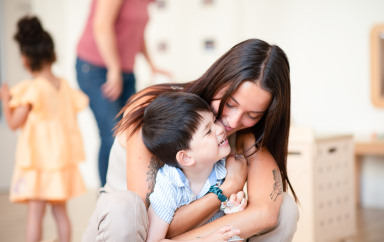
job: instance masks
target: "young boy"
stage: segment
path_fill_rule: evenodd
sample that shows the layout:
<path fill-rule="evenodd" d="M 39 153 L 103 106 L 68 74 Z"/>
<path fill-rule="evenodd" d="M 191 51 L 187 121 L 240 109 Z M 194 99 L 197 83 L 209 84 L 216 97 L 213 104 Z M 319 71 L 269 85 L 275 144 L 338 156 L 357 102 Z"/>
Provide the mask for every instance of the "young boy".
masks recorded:
<path fill-rule="evenodd" d="M 228 143 L 224 127 L 218 122 L 207 103 L 197 95 L 186 93 L 177 92 L 173 93 L 165 93 L 160 95 L 145 108 L 141 132 L 143 141 L 148 150 L 165 164 L 157 173 L 156 182 L 153 193 L 149 196 L 151 204 L 148 211 L 150 224 L 147 241 L 159 241 L 165 238 L 169 225 L 177 208 L 190 203 L 210 192 L 215 192 L 223 203 L 226 199 L 218 187 L 224 180 L 226 174 L 225 163 L 225 157 L 229 155 L 231 149 Z M 210 234 L 212 241 L 226 241 L 240 232 L 229 228 Z M 208 222 L 212 221 L 224 215 L 224 211 L 218 211 Z M 244 209 L 246 202 L 240 205 L 240 210 Z"/>

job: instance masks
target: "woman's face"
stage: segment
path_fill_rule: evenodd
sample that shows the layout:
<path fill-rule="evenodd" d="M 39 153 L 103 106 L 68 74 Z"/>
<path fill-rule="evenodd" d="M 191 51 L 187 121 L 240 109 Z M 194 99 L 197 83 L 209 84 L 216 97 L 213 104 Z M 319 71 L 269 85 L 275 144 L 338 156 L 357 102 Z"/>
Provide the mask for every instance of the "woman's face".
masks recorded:
<path fill-rule="evenodd" d="M 226 130 L 228 136 L 240 130 L 250 127 L 254 126 L 262 117 L 267 110 L 271 102 L 272 98 L 272 94 L 268 91 L 264 90 L 257 84 L 253 82 L 249 81 L 244 81 L 238 88 L 228 99 L 224 106 L 222 114 L 219 120 L 224 126 Z M 212 101 L 211 105 L 213 109 L 216 113 L 218 112 L 221 99 Z M 219 98 L 220 92 L 213 99 Z"/>

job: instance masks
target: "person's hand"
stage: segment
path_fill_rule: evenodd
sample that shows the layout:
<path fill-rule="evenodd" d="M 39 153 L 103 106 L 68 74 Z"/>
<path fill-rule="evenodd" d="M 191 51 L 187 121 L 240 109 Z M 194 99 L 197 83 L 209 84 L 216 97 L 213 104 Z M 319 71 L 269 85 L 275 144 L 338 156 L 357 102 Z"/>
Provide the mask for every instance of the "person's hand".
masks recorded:
<path fill-rule="evenodd" d="M 247 200 L 243 191 L 239 191 L 239 192 L 235 194 L 231 194 L 231 195 L 228 200 L 232 204 L 236 207 L 239 206 L 238 209 L 238 211 L 242 211 L 246 208 L 247 204 Z M 244 202 L 243 200 L 244 198 Z M 240 205 L 241 203 L 241 207 Z"/>
<path fill-rule="evenodd" d="M 217 231 L 210 234 L 210 235 L 203 237 L 198 241 L 209 242 L 226 242 L 232 237 L 240 234 L 240 230 L 236 229 L 232 230 L 232 226 L 225 226 Z"/>
<path fill-rule="evenodd" d="M 111 101 L 115 101 L 121 94 L 122 93 L 123 85 L 122 75 L 120 71 L 116 70 L 108 70 L 107 73 L 107 81 L 101 87 L 103 95 Z"/>
<path fill-rule="evenodd" d="M 0 97 L 1 101 L 5 103 L 9 101 L 11 98 L 10 92 L 9 89 L 8 84 L 4 83 L 4 85 L 3 83 L 0 89 Z"/>
<path fill-rule="evenodd" d="M 246 159 L 242 156 L 234 158 L 236 157 L 234 155 L 230 155 L 227 157 L 226 164 L 227 174 L 224 182 L 220 187 L 223 191 L 223 192 L 229 196 L 229 194 L 236 193 L 243 190 L 244 185 L 246 181 L 247 175 L 247 163 Z"/>
<path fill-rule="evenodd" d="M 170 72 L 165 70 L 159 69 L 155 67 L 153 67 L 152 70 L 153 75 L 159 74 L 157 75 L 163 75 L 169 78 L 173 77 L 172 76 Z"/>
<path fill-rule="evenodd" d="M 152 69 L 152 79 L 154 80 L 154 84 L 167 83 L 168 83 L 172 82 L 172 78 L 173 78 L 171 73 L 167 71 L 161 69 L 153 68 Z"/>

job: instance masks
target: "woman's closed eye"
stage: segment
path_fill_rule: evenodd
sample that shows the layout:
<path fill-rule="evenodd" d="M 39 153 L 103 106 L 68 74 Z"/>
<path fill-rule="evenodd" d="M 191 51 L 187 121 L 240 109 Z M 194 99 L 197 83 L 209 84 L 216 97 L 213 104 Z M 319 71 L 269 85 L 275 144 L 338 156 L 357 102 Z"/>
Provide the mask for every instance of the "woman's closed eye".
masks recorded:
<path fill-rule="evenodd" d="M 255 120 L 259 119 L 260 117 L 260 115 L 256 115 L 252 113 L 247 113 L 247 115 L 250 119 Z"/>
<path fill-rule="evenodd" d="M 251 120 L 256 120 L 260 118 L 260 114 L 256 114 L 256 113 L 251 112 L 246 114 L 248 118 L 253 119 Z M 235 108 L 235 105 L 230 104 L 227 102 L 224 104 L 229 108 Z"/>
<path fill-rule="evenodd" d="M 225 106 L 227 106 L 229 108 L 233 108 L 235 106 L 233 105 L 232 105 L 227 102 L 226 101 Z"/>

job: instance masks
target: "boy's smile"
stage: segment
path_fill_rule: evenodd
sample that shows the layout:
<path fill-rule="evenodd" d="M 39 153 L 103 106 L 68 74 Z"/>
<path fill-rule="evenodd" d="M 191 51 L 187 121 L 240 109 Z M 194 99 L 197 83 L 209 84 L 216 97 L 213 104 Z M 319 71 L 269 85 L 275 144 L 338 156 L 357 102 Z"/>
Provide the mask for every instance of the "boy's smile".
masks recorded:
<path fill-rule="evenodd" d="M 224 127 L 221 123 L 217 121 L 213 113 L 209 112 L 201 112 L 200 114 L 202 118 L 198 127 L 195 133 L 192 137 L 190 144 L 189 155 L 195 159 L 197 165 L 213 165 L 217 161 L 227 156 L 230 152 L 230 148 Z"/>

